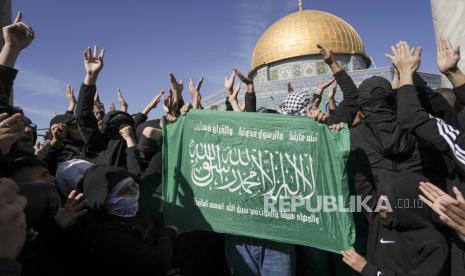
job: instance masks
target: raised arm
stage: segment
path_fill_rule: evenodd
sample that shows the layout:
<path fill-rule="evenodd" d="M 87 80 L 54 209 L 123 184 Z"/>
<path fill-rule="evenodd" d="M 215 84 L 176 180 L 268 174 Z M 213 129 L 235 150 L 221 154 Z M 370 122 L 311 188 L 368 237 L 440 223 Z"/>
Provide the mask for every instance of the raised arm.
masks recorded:
<path fill-rule="evenodd" d="M 239 92 L 241 87 L 240 83 L 235 86 L 234 85 L 236 75 L 236 71 L 234 70 L 233 70 L 230 76 L 226 76 L 225 79 L 225 90 L 227 93 L 228 101 L 235 112 L 240 112 L 242 111 L 239 106 L 237 98 L 237 96 Z"/>
<path fill-rule="evenodd" d="M 3 27 L 3 36 L 5 43 L 0 53 L 0 106 L 5 107 L 9 107 L 12 88 L 14 79 L 15 79 L 17 72 L 14 68 L 17 58 L 22 50 L 31 44 L 35 35 L 31 27 L 22 21 L 22 13 L 19 12 L 13 24 Z"/>
<path fill-rule="evenodd" d="M 438 67 L 441 73 L 445 75 L 454 87 L 454 91 L 458 101 L 457 103 L 458 107 L 457 109 L 460 110 L 465 106 L 465 75 L 458 67 L 458 63 L 461 59 L 460 52 L 460 46 L 455 46 L 445 37 L 441 37 L 437 43 L 437 61 Z"/>
<path fill-rule="evenodd" d="M 104 49 L 102 49 L 99 54 L 97 46 L 95 46 L 93 51 L 89 47 L 84 53 L 84 63 L 86 72 L 83 84 L 81 85 L 76 110 L 76 116 L 82 138 L 85 144 L 90 144 L 92 140 L 99 132 L 97 120 L 93 112 L 94 101 L 96 90 L 96 84 L 99 74 L 103 67 Z"/>
<path fill-rule="evenodd" d="M 76 105 L 76 99 L 74 93 L 74 89 L 69 85 L 67 85 L 66 92 L 66 96 L 68 104 L 67 108 L 66 113 L 73 114 L 74 114 L 75 109 Z"/>
<path fill-rule="evenodd" d="M 147 105 L 144 109 L 142 113 L 143 114 L 147 117 L 151 110 L 155 109 L 160 102 L 165 92 L 162 89 L 159 94 L 153 98 L 152 99 Z"/>
<path fill-rule="evenodd" d="M 345 123 L 349 125 L 352 125 L 354 119 L 359 109 L 357 102 L 356 103 L 357 98 L 358 90 L 355 84 L 351 78 L 346 71 L 342 69 L 334 57 L 332 50 L 323 45 L 319 44 L 317 46 L 320 50 L 320 54 L 321 54 L 333 73 L 337 83 L 341 89 L 343 93 L 343 100 L 338 107 L 333 115 L 329 119 L 327 123 L 329 125 L 335 130 L 340 130 L 341 123 Z"/>
<path fill-rule="evenodd" d="M 192 98 L 192 105 L 194 109 L 202 109 L 201 101 L 201 97 L 200 90 L 203 83 L 203 77 L 200 77 L 202 78 L 198 81 L 197 85 L 194 85 L 194 83 L 192 79 L 190 79 L 189 84 L 189 92 Z"/>
<path fill-rule="evenodd" d="M 128 111 L 128 105 L 125 99 L 121 90 L 122 89 L 118 89 L 117 93 L 118 97 L 118 101 L 120 106 L 120 110 L 127 113 Z"/>
<path fill-rule="evenodd" d="M 335 81 L 334 77 L 333 79 L 322 81 L 319 85 L 315 91 L 313 95 L 312 102 L 312 109 L 316 109 L 319 108 L 322 99 L 322 95 L 325 89 L 327 89 L 331 84 L 335 82 Z"/>
<path fill-rule="evenodd" d="M 257 109 L 256 104 L 256 97 L 253 80 L 248 76 L 243 75 L 239 70 L 235 68 L 234 70 L 236 74 L 239 78 L 247 87 L 247 92 L 244 99 L 245 101 L 245 112 L 256 112 Z"/>
<path fill-rule="evenodd" d="M 465 148 L 465 135 L 457 129 L 438 118 L 429 115 L 424 109 L 420 103 L 417 91 L 414 85 L 413 78 L 414 73 L 418 70 L 421 60 L 421 48 L 413 49 L 405 42 L 401 42 L 397 44 L 394 56 L 390 56 L 398 69 L 400 74 L 400 88 L 398 92 L 398 119 L 399 123 L 402 128 L 412 132 L 418 137 L 432 144 L 437 150 L 450 159 L 455 161 L 455 163 L 462 172 L 465 172 L 465 159 L 462 153 Z"/>
<path fill-rule="evenodd" d="M 335 99 L 335 95 L 337 91 L 337 82 L 333 82 L 329 88 L 328 97 L 328 107 L 330 115 L 333 115 L 335 112 L 337 108 L 337 105 Z"/>

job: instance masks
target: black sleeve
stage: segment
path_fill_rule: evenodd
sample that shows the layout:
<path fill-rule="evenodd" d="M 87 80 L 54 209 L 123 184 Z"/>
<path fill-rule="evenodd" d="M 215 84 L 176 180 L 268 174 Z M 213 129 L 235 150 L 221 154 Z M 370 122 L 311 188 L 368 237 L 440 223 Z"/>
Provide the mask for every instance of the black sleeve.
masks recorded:
<path fill-rule="evenodd" d="M 141 125 L 139 124 L 146 122 L 148 118 L 145 114 L 141 113 L 135 113 L 137 114 L 133 114 L 132 117 L 133 117 L 135 122 L 134 129 L 136 129 L 138 125 Z"/>
<path fill-rule="evenodd" d="M 225 101 L 226 111 L 233 111 L 233 109 L 232 105 L 231 105 L 228 97 L 227 96 Z"/>
<path fill-rule="evenodd" d="M 41 149 L 37 157 L 40 160 L 46 164 L 50 173 L 53 175 L 57 168 L 58 158 L 59 157 L 61 153 L 63 148 L 56 148 L 48 144 L 43 148 Z"/>
<path fill-rule="evenodd" d="M 351 126 L 356 115 L 359 110 L 359 107 L 357 103 L 357 99 L 358 89 L 352 79 L 345 70 L 342 70 L 334 75 L 336 80 L 343 93 L 343 100 L 338 106 L 334 113 L 328 120 L 327 124 L 330 125 L 338 123 L 343 122 Z"/>
<path fill-rule="evenodd" d="M 143 168 L 142 162 L 138 148 L 135 146 L 136 147 L 126 148 L 126 165 L 128 172 L 139 177 L 142 175 L 142 166 Z"/>
<path fill-rule="evenodd" d="M 461 111 L 465 106 L 465 84 L 463 85 L 462 85 L 453 89 L 455 95 L 457 99 L 456 104 L 456 109 L 457 111 Z"/>
<path fill-rule="evenodd" d="M 251 93 L 247 92 L 245 95 L 245 112 L 256 112 L 257 109 L 256 104 L 256 95 L 255 93 Z"/>
<path fill-rule="evenodd" d="M 70 111 L 66 110 L 64 114 L 69 115 L 74 115 L 74 111 Z"/>
<path fill-rule="evenodd" d="M 457 113 L 454 107 L 450 106 L 446 99 L 438 93 L 435 92 L 429 88 L 426 81 L 425 82 L 417 72 L 414 76 L 414 85 L 417 90 L 419 99 L 421 104 L 425 111 L 433 116 L 442 119 L 447 123 L 457 128 L 461 127 L 459 125 Z"/>
<path fill-rule="evenodd" d="M 6 66 L 0 65 L 0 107 L 10 107 L 10 100 L 13 84 L 16 77 L 18 71 L 12 68 Z"/>
<path fill-rule="evenodd" d="M 80 90 L 76 108 L 76 117 L 79 128 L 80 133 L 83 141 L 88 147 L 94 151 L 98 151 L 98 148 L 100 148 L 107 143 L 106 139 L 103 134 L 99 131 L 98 127 L 98 123 L 96 118 L 93 112 L 93 104 L 94 98 L 96 91 L 96 86 L 94 85 L 89 86 L 82 83 Z"/>
<path fill-rule="evenodd" d="M 162 151 L 159 151 L 152 157 L 147 168 L 144 172 L 141 178 L 144 182 L 151 182 L 145 180 L 150 179 L 154 177 L 161 176 L 162 172 L 162 166 L 163 162 L 162 155 Z"/>
<path fill-rule="evenodd" d="M 0 275 L 5 276 L 21 276 L 22 268 L 21 264 L 15 260 L 11 259 L 4 258 L 0 258 Z"/>
<path fill-rule="evenodd" d="M 462 172 L 465 172 L 465 134 L 460 132 L 459 130 L 448 124 L 441 119 L 429 115 L 422 107 L 418 98 L 416 88 L 412 85 L 405 85 L 400 88 L 398 92 L 398 119 L 399 123 L 402 128 L 412 132 L 419 138 L 428 142 L 438 150 L 443 155 L 452 160 Z"/>

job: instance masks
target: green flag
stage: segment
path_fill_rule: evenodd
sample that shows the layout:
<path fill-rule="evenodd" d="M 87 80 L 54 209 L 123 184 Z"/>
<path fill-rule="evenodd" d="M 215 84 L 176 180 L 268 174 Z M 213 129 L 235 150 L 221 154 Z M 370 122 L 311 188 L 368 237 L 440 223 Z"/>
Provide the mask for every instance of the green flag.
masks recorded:
<path fill-rule="evenodd" d="M 346 170 L 347 157 L 350 149 L 349 132 L 345 129 L 338 133 L 330 131 L 325 125 L 319 124 L 307 117 L 267 114 L 192 110 L 175 123 L 164 127 L 164 150 L 163 194 L 165 201 L 165 223 L 175 225 L 183 232 L 205 230 L 266 239 L 314 247 L 338 253 L 352 246 L 355 240 L 355 230 L 352 215 L 348 209 L 350 201 Z"/>

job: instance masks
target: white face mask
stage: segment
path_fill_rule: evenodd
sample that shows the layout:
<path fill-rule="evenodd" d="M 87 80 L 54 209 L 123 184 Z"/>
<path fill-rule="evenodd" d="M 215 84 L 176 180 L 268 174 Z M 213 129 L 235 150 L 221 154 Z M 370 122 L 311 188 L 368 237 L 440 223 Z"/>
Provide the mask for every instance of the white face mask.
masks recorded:
<path fill-rule="evenodd" d="M 113 215 L 121 217 L 134 217 L 138 211 L 138 207 L 139 189 L 136 194 L 127 195 L 123 196 L 117 196 L 118 192 L 130 185 L 134 182 L 133 178 L 129 177 L 129 178 L 124 179 L 117 184 L 112 191 L 107 197 L 104 204 L 108 212 Z"/>

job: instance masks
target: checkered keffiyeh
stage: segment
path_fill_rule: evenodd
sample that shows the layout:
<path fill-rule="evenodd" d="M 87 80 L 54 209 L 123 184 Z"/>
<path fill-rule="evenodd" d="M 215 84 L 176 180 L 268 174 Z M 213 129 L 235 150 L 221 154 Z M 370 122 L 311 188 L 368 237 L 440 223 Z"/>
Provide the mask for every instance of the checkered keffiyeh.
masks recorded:
<path fill-rule="evenodd" d="M 304 109 L 309 107 L 311 103 L 311 100 L 308 91 L 296 91 L 287 95 L 287 96 L 281 105 L 284 114 L 295 115 L 305 115 L 305 111 Z"/>

